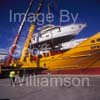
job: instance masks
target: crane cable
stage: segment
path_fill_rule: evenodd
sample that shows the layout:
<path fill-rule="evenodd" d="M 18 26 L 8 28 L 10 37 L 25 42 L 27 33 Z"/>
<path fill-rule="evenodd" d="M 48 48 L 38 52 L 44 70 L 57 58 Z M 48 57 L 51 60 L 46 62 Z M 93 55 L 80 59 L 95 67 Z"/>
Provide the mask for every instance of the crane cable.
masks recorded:
<path fill-rule="evenodd" d="M 23 62 L 25 59 L 26 54 L 31 41 L 33 33 L 34 33 L 35 27 L 35 26 L 37 23 L 38 16 L 44 4 L 44 1 L 46 0 L 40 0 L 39 5 L 35 13 L 35 17 L 34 20 L 31 25 L 29 31 L 27 38 L 25 42 L 24 47 L 22 51 L 22 54 L 20 58 L 20 62 Z"/>
<path fill-rule="evenodd" d="M 50 12 L 50 8 L 60 18 L 59 9 L 58 9 L 57 1 L 55 0 L 52 2 L 52 0 L 49 3 L 48 5 L 48 14 Z M 54 3 L 55 9 L 52 7 L 52 3 Z M 59 22 L 59 25 L 61 25 L 61 22 Z M 55 10 L 56 9 L 56 10 Z"/>
<path fill-rule="evenodd" d="M 52 2 L 52 0 L 50 0 L 50 2 L 48 4 L 48 13 L 49 17 L 52 9 L 53 13 L 54 11 L 55 13 L 58 17 L 60 17 L 58 8 L 57 1 L 55 0 Z M 52 46 L 54 49 L 54 41 L 52 37 L 51 40 Z M 52 5 L 53 2 L 56 10 L 53 9 L 51 5 Z M 61 22 L 58 23 L 61 25 Z M 51 24 L 51 20 L 49 23 Z M 51 34 L 52 36 L 52 33 Z"/>

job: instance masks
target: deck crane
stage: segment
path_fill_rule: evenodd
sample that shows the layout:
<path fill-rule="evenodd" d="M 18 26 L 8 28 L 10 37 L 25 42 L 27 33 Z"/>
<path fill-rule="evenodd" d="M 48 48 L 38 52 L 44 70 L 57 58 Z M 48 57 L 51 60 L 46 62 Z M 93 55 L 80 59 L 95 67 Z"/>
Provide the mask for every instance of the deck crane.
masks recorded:
<path fill-rule="evenodd" d="M 26 12 L 21 24 L 19 28 L 18 33 L 14 40 L 12 47 L 8 55 L 8 57 L 6 61 L 5 62 L 5 66 L 9 66 L 12 60 L 13 55 L 16 48 L 16 46 L 18 42 L 23 28 L 28 15 L 32 7 L 34 0 L 31 0 L 29 4 L 29 6 Z"/>
<path fill-rule="evenodd" d="M 37 23 L 37 19 L 40 12 L 43 6 L 44 2 L 44 0 L 40 0 L 40 1 L 37 11 L 35 12 L 35 16 L 34 20 L 31 25 L 29 31 L 26 41 L 24 45 L 24 47 L 22 51 L 22 54 L 20 58 L 20 62 L 23 62 L 26 54 L 27 52 L 27 50 L 29 46 L 34 32 L 36 23 Z"/>
<path fill-rule="evenodd" d="M 38 15 L 40 12 L 43 6 L 44 2 L 44 0 L 40 0 L 39 6 L 36 12 L 35 13 L 34 23 L 33 21 L 30 27 L 28 35 L 26 41 L 24 45 L 24 48 L 23 48 L 21 56 L 19 62 L 22 62 L 24 60 L 25 56 L 26 53 L 29 46 L 30 42 L 32 38 L 32 35 L 34 31 L 37 20 Z M 21 34 L 23 28 L 26 20 L 31 8 L 32 8 L 32 5 L 34 0 L 31 0 L 28 8 L 22 22 L 19 28 L 17 36 L 16 36 L 11 49 L 8 56 L 7 60 L 5 61 L 5 65 L 8 66 L 9 66 L 12 60 L 13 55 L 16 48 L 16 46 L 19 40 L 19 38 Z"/>

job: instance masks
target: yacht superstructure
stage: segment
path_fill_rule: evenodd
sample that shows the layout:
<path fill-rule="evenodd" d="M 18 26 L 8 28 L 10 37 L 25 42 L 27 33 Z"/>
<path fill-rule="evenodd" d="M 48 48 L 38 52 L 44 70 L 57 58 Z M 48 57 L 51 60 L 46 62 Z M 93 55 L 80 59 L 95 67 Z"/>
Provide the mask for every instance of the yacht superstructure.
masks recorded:
<path fill-rule="evenodd" d="M 32 43 L 33 45 L 38 47 L 39 46 L 43 44 L 44 43 L 48 43 L 50 45 L 54 45 L 69 41 L 72 39 L 82 31 L 86 26 L 86 24 L 74 24 L 63 26 L 57 26 L 49 24 L 49 25 L 44 26 L 40 28 L 39 27 L 39 32 L 33 34 Z"/>

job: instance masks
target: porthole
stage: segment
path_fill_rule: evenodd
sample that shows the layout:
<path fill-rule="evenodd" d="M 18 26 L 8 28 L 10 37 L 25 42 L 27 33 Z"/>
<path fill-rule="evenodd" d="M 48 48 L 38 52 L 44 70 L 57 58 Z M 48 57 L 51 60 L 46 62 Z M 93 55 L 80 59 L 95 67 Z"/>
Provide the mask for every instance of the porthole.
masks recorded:
<path fill-rule="evenodd" d="M 98 37 L 97 42 L 100 42 L 100 38 L 99 39 Z"/>
<path fill-rule="evenodd" d="M 92 46 L 91 49 L 96 49 L 96 46 Z"/>
<path fill-rule="evenodd" d="M 95 43 L 95 40 L 91 40 L 91 43 Z"/>
<path fill-rule="evenodd" d="M 97 47 L 98 48 L 100 48 L 99 44 Z"/>

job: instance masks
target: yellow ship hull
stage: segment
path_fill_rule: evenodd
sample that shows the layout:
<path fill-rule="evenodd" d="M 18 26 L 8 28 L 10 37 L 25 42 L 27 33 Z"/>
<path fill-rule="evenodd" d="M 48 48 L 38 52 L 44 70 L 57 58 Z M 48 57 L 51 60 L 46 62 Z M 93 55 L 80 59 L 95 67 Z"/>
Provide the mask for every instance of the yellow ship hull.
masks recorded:
<path fill-rule="evenodd" d="M 40 66 L 45 67 L 44 64 L 45 64 L 47 69 L 51 72 L 55 73 L 59 73 L 63 72 L 61 73 L 67 73 L 65 74 L 70 73 L 68 74 L 72 73 L 70 74 L 77 73 L 81 73 L 79 74 L 84 73 L 88 73 L 88 72 L 90 73 L 89 69 L 90 70 L 92 71 L 93 70 L 100 69 L 100 58 L 100 53 L 99 53 L 92 55 L 93 56 L 87 54 L 87 53 L 91 53 L 89 52 L 86 53 L 86 55 L 81 55 L 82 51 L 79 56 L 76 56 L 76 54 L 70 57 L 66 57 L 69 55 L 65 54 L 60 55 L 56 58 L 57 57 L 53 58 L 55 57 L 52 58 L 52 57 L 48 59 L 41 59 L 40 62 Z M 100 72 L 100 70 L 99 70 L 99 74 Z M 95 72 L 91 72 L 93 73 Z"/>
<path fill-rule="evenodd" d="M 39 59 L 39 66 L 43 68 L 45 68 L 48 70 L 43 72 L 45 73 L 48 72 L 59 74 L 59 73 L 64 74 L 62 73 L 67 74 L 67 73 L 69 74 L 86 73 L 84 74 L 89 73 L 97 74 L 99 73 L 100 75 L 100 37 L 99 39 L 100 35 L 100 32 L 86 40 L 74 48 L 68 51 L 66 51 L 60 54 L 54 55 L 50 55 L 46 57 L 43 57 Z M 33 64 L 30 67 L 33 65 L 35 67 L 37 67 L 37 61 L 35 61 L 32 62 L 28 64 Z M 23 66 L 25 69 L 25 65 L 26 65 L 27 68 L 27 64 L 26 64 L 24 64 Z"/>

